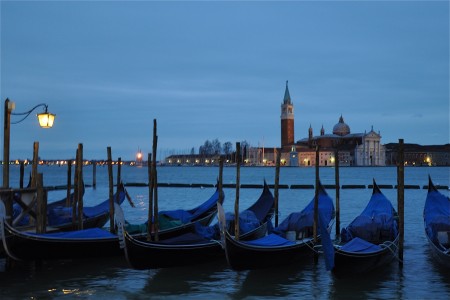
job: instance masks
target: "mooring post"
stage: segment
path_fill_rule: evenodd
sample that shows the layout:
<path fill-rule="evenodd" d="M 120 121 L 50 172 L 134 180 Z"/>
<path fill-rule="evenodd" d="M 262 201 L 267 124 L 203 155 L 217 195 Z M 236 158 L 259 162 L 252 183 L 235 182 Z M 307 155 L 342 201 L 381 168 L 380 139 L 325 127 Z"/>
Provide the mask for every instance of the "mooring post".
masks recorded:
<path fill-rule="evenodd" d="M 108 168 L 109 188 L 109 210 L 110 228 L 110 232 L 114 233 L 114 193 L 113 189 L 114 189 L 113 177 L 112 158 L 111 148 L 109 145 L 107 148 L 107 158 Z"/>
<path fill-rule="evenodd" d="M 222 155 L 219 160 L 219 172 L 218 183 L 219 199 L 219 203 L 223 203 L 224 196 L 223 193 L 223 174 L 224 158 Z"/>
<path fill-rule="evenodd" d="M 70 207 L 71 205 L 71 191 L 72 187 L 71 184 L 72 178 L 71 180 L 72 172 L 71 168 L 72 166 L 72 160 L 68 160 L 67 180 L 67 185 L 66 202 L 66 207 Z"/>
<path fill-rule="evenodd" d="M 36 216 L 37 214 L 36 227 L 36 233 L 45 233 L 46 231 L 47 199 L 46 195 L 46 191 L 44 190 L 43 179 L 43 174 L 38 172 L 36 180 L 37 196 L 37 211 Z"/>
<path fill-rule="evenodd" d="M 77 199 L 76 198 L 77 202 L 78 208 L 77 206 L 78 216 L 78 229 L 82 230 L 83 228 L 83 188 L 84 190 L 83 173 L 82 171 L 83 167 L 83 144 L 79 142 L 78 149 L 79 154 L 78 156 L 78 160 L 77 164 L 79 165 L 77 171 L 78 180 L 77 185 L 78 192 Z"/>
<path fill-rule="evenodd" d="M 234 212 L 235 216 L 234 232 L 235 230 L 235 239 L 239 241 L 239 201 L 240 181 L 240 166 L 241 154 L 240 147 L 241 149 L 240 142 L 237 142 L 236 145 L 236 194 Z"/>
<path fill-rule="evenodd" d="M 152 152 L 153 150 L 152 157 L 152 166 L 153 172 L 152 176 L 153 180 L 153 192 L 154 196 L 153 200 L 154 202 L 154 213 L 153 211 L 154 219 L 154 240 L 157 241 L 159 240 L 159 217 L 158 213 L 159 209 L 158 204 L 158 189 L 157 185 L 158 185 L 157 177 L 156 158 L 158 137 L 157 134 L 157 121 L 155 118 L 153 121 L 153 139 Z"/>
<path fill-rule="evenodd" d="M 337 148 L 335 151 L 335 175 L 336 201 L 336 238 L 337 240 L 340 236 L 340 183 L 339 176 L 340 178 L 339 171 L 339 153 Z"/>
<path fill-rule="evenodd" d="M 279 219 L 279 183 L 280 165 L 281 155 L 281 151 L 276 151 L 276 170 L 275 174 L 274 193 L 275 215 L 275 227 L 279 226 L 278 225 Z"/>
<path fill-rule="evenodd" d="M 38 162 L 39 142 L 34 142 L 33 145 L 33 155 L 32 170 L 31 187 L 36 187 L 37 183 L 36 184 L 37 179 L 38 169 Z"/>
<path fill-rule="evenodd" d="M 78 183 L 79 179 L 78 175 L 79 175 L 78 171 L 79 165 L 79 161 L 78 156 L 79 158 L 79 152 L 77 147 L 76 154 L 75 162 L 74 179 L 74 193 L 72 203 L 72 221 L 73 227 L 74 229 L 77 221 L 77 217 L 78 193 L 80 192 Z"/>
<path fill-rule="evenodd" d="M 314 244 L 318 244 L 318 205 L 319 183 L 319 166 L 320 162 L 319 157 L 319 147 L 320 146 L 316 145 L 315 169 L 315 188 L 314 209 L 314 215 L 313 230 Z M 318 264 L 318 252 L 314 251 L 314 262 Z"/>
<path fill-rule="evenodd" d="M 94 160 L 92 161 L 93 171 L 93 176 L 92 174 L 93 179 L 91 180 L 93 180 L 92 185 L 95 190 L 96 188 L 96 167 L 97 165 L 96 160 Z"/>
<path fill-rule="evenodd" d="M 404 140 L 399 138 L 398 159 L 398 167 L 397 171 L 398 179 L 397 187 L 398 201 L 399 228 L 399 254 L 398 252 L 399 258 L 399 263 L 400 267 L 403 267 L 403 262 L 404 240 Z"/>
<path fill-rule="evenodd" d="M 148 179 L 149 199 L 148 209 L 147 236 L 147 240 L 150 241 L 152 240 L 152 234 L 151 236 L 153 225 L 153 175 L 152 154 L 148 152 L 148 161 L 147 165 L 148 169 Z"/>
<path fill-rule="evenodd" d="M 20 176 L 19 187 L 22 189 L 24 186 L 24 161 L 20 161 Z"/>

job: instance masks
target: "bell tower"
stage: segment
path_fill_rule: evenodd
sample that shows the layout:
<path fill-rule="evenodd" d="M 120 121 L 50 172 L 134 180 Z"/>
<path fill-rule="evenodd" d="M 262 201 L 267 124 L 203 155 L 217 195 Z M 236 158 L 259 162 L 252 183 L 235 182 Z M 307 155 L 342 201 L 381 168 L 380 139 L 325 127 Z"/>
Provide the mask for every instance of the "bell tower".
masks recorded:
<path fill-rule="evenodd" d="M 291 100 L 289 91 L 288 86 L 288 81 L 286 81 L 286 86 L 284 98 L 281 107 L 281 147 L 283 148 L 287 146 L 290 146 L 295 143 L 294 138 L 294 111 L 293 104 Z"/>

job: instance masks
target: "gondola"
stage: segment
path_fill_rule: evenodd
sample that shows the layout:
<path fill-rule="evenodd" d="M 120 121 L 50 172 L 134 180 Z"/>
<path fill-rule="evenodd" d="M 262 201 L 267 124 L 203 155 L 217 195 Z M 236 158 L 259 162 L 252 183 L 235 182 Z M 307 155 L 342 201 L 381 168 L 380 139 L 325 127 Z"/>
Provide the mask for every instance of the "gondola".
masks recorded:
<path fill-rule="evenodd" d="M 336 275 L 355 275 L 369 272 L 385 266 L 397 257 L 399 239 L 398 220 L 398 216 L 396 211 L 389 200 L 381 191 L 373 179 L 373 190 L 372 195 L 367 205 L 360 215 L 351 222 L 348 227 L 342 229 L 339 242 L 335 243 L 334 252 L 334 267 L 332 271 Z"/>
<path fill-rule="evenodd" d="M 47 209 L 47 220 L 48 226 L 54 230 L 63 231 L 72 231 L 78 229 L 78 224 L 73 224 L 72 219 L 72 207 L 66 207 L 65 204 L 59 206 L 57 205 L 50 204 L 50 208 Z M 83 207 L 83 214 L 82 219 L 83 225 L 83 229 L 96 228 L 101 228 L 107 223 L 110 217 L 110 202 L 109 198 L 96 205 Z M 124 185 L 121 183 L 117 188 L 116 192 L 113 196 L 114 201 L 121 205 L 124 201 L 126 197 L 126 193 Z M 78 213 L 76 213 L 76 220 L 78 217 Z"/>
<path fill-rule="evenodd" d="M 198 225 L 190 232 L 171 238 L 152 242 L 134 239 L 124 228 L 123 224 L 118 223 L 121 245 L 125 250 L 126 258 L 130 266 L 136 269 L 144 269 L 174 267 L 190 265 L 209 262 L 214 260 L 225 259 L 224 253 L 220 239 L 219 224 L 215 224 L 207 227 Z M 240 230 L 243 240 L 247 238 L 252 239 L 265 234 L 267 230 L 267 222 L 273 217 L 274 209 L 274 199 L 267 184 L 264 182 L 263 190 L 257 201 L 247 209 L 240 213 Z M 228 214 L 227 223 L 230 230 L 234 227 L 234 218 L 233 214 Z M 116 217 L 116 221 L 123 220 L 123 217 Z M 219 208 L 221 203 L 217 202 Z M 120 212 L 119 208 L 116 212 Z"/>
<path fill-rule="evenodd" d="M 423 216 L 424 218 L 425 233 L 433 256 L 439 264 L 446 268 L 450 268 L 450 198 L 439 192 L 433 183 L 429 175 L 429 180 L 428 191 L 424 208 Z"/>
<path fill-rule="evenodd" d="M 15 193 L 13 199 L 14 200 L 12 222 L 14 227 L 26 230 L 30 227 L 30 215 L 35 216 L 34 209 L 30 209 L 28 206 L 34 207 L 36 198 L 36 193 Z M 72 206 L 74 199 L 74 193 L 72 192 L 69 197 L 69 206 L 67 206 L 67 197 L 47 204 L 47 212 L 48 218 L 55 230 L 65 231 L 74 229 L 72 225 L 68 225 L 67 218 L 71 218 Z M 100 227 L 105 224 L 100 222 L 103 218 L 95 217 L 95 220 L 84 218 L 84 228 L 96 227 Z M 63 218 L 51 217 L 57 214 L 61 214 L 62 210 L 67 217 Z M 82 193 L 84 196 L 85 191 L 85 187 L 83 183 Z M 89 207 L 86 207 L 87 210 L 93 210 Z M 31 177 L 28 186 L 29 188 L 31 181 Z"/>
<path fill-rule="evenodd" d="M 5 222 L 6 217 L 3 211 L 3 216 L 0 212 L 0 234 L 3 233 L 3 247 L 5 252 L 14 259 L 19 260 L 53 259 L 66 258 L 76 258 L 101 257 L 123 255 L 123 251 L 119 246 L 119 240 L 117 235 L 109 232 L 109 230 L 95 227 L 81 230 L 77 230 L 65 232 L 56 232 L 41 234 L 19 231 Z M 210 199 L 200 205 L 194 210 L 190 210 L 193 214 L 194 220 L 199 220 L 205 222 L 213 217 L 216 212 L 216 201 L 219 199 L 217 190 Z M 189 222 L 169 229 L 172 234 L 178 228 L 179 232 L 184 232 L 186 227 L 193 225 Z M 119 203 L 115 202 L 116 208 L 120 209 L 120 205 L 123 201 L 122 194 L 125 194 L 124 187 L 119 199 L 122 199 Z M 181 210 L 165 211 L 164 213 L 174 215 L 179 214 Z M 138 239 L 146 237 L 146 234 L 140 232 L 133 235 Z M 109 216 L 109 205 L 108 207 L 108 218 Z"/>
<path fill-rule="evenodd" d="M 109 217 L 109 198 L 95 207 L 83 207 L 83 225 L 91 225 L 85 229 L 69 231 L 60 231 L 38 234 L 30 231 L 20 230 L 12 226 L 6 222 L 6 212 L 3 201 L 0 201 L 0 236 L 2 240 L 3 251 L 9 256 L 16 260 L 29 260 L 42 259 L 65 258 L 83 258 L 100 256 L 121 255 L 121 251 L 118 245 L 118 240 L 117 235 L 111 233 L 107 230 L 99 228 L 103 226 L 107 221 Z M 49 218 L 48 222 L 51 226 L 54 221 L 59 226 L 73 227 L 71 211 L 66 213 L 60 212 L 56 215 L 48 215 L 65 220 L 58 222 Z M 125 191 L 122 185 L 118 191 L 118 198 L 114 197 L 117 205 L 121 205 L 125 198 Z M 55 227 L 47 227 L 53 230 Z"/>
<path fill-rule="evenodd" d="M 314 210 L 315 196 L 311 201 L 302 211 L 290 213 L 285 219 L 266 236 L 256 239 L 249 240 L 235 239 L 228 230 L 221 230 L 224 235 L 225 250 L 227 261 L 231 268 L 235 270 L 240 270 L 264 268 L 291 264 L 312 255 L 314 251 L 315 242 L 313 234 Z M 335 213 L 333 202 L 321 184 L 319 184 L 318 195 L 318 207 L 319 219 L 323 222 L 319 222 L 319 228 L 323 227 L 325 231 L 329 229 L 330 223 L 334 217 Z"/>

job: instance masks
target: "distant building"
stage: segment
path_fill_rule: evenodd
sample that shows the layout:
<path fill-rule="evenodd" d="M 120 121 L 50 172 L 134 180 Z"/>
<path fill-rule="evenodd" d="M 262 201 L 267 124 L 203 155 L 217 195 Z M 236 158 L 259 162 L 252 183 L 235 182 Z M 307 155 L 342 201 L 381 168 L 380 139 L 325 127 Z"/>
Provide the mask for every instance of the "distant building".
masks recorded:
<path fill-rule="evenodd" d="M 440 145 L 428 145 L 408 144 L 404 144 L 404 158 L 406 166 L 450 166 L 450 144 Z M 388 165 L 397 165 L 398 143 L 391 143 L 385 145 L 386 149 L 386 157 Z"/>
<path fill-rule="evenodd" d="M 372 128 L 369 132 L 359 133 L 351 133 L 350 128 L 344 121 L 342 114 L 338 122 L 334 127 L 331 134 L 325 134 L 325 130 L 322 125 L 319 136 L 313 136 L 313 128 L 310 126 L 308 130 L 308 137 L 302 139 L 295 142 L 294 133 L 294 106 L 290 94 L 287 81 L 283 100 L 281 106 L 281 148 L 254 148 L 249 151 L 251 153 L 257 153 L 248 159 L 249 164 L 266 165 L 271 165 L 275 163 L 276 157 L 274 149 L 281 150 L 281 164 L 289 166 L 311 166 L 315 165 L 315 148 L 317 144 L 320 148 L 319 163 L 320 166 L 329 166 L 335 164 L 335 160 L 339 158 L 339 164 L 343 166 L 384 166 L 386 161 L 385 154 L 385 149 L 381 142 L 381 136 L 379 132 L 375 132 Z M 336 150 L 338 154 L 336 158 Z"/>

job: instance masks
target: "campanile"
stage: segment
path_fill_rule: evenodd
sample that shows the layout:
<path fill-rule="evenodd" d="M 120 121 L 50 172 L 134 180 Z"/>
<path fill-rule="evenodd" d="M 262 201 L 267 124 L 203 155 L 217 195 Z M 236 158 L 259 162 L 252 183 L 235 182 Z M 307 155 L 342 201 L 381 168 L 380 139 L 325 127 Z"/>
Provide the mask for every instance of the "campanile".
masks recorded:
<path fill-rule="evenodd" d="M 283 102 L 281 106 L 281 147 L 290 146 L 294 143 L 294 111 L 293 104 L 291 100 L 289 91 L 288 86 L 288 81 L 286 81 L 286 87 Z"/>

